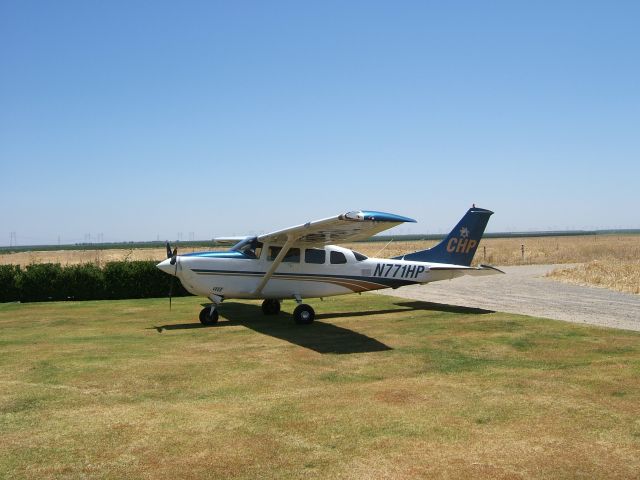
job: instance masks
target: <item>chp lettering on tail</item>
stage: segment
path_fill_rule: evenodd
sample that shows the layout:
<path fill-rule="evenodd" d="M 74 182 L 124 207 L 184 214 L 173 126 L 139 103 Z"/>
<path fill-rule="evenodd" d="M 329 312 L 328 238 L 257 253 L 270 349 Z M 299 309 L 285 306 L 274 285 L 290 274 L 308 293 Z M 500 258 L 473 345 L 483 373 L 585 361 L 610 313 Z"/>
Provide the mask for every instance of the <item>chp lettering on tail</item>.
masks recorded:
<path fill-rule="evenodd" d="M 469 239 L 469 230 L 465 227 L 460 228 L 460 237 L 451 237 L 447 243 L 446 248 L 447 252 L 452 253 L 468 253 L 477 246 L 478 243 L 479 242 L 473 239 Z"/>

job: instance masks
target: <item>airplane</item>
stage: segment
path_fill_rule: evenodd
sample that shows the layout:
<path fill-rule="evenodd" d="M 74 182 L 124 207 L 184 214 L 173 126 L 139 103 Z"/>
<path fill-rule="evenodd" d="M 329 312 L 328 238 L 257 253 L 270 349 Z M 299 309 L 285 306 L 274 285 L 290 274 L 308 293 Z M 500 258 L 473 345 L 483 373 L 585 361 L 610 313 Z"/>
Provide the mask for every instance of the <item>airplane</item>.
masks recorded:
<path fill-rule="evenodd" d="M 218 310 L 223 301 L 229 299 L 263 299 L 262 310 L 265 315 L 278 315 L 283 299 L 294 299 L 297 305 L 292 315 L 296 324 L 311 324 L 315 317 L 314 309 L 303 302 L 303 298 L 318 298 L 446 280 L 465 275 L 479 276 L 505 273 L 487 264 L 472 268 L 471 263 L 492 211 L 473 206 L 466 213 L 445 239 L 433 247 L 391 258 L 369 258 L 359 252 L 332 244 L 363 240 L 385 230 L 404 223 L 416 223 L 414 219 L 394 214 L 367 210 L 354 211 L 257 236 L 216 238 L 216 243 L 233 246 L 227 251 L 196 252 L 179 255 L 167 242 L 167 258 L 156 266 L 161 270 L 178 278 L 187 291 L 194 295 L 206 297 L 211 301 L 200 311 L 199 320 L 204 325 L 214 325 L 219 319 Z"/>

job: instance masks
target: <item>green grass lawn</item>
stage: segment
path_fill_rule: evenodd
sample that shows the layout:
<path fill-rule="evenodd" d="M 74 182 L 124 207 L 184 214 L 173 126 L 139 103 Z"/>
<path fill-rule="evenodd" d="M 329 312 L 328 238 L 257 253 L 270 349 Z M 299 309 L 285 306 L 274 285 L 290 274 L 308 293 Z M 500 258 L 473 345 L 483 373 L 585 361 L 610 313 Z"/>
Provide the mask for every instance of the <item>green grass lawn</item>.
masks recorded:
<path fill-rule="evenodd" d="M 290 314 L 295 304 L 287 301 L 278 317 L 263 317 L 258 302 L 228 302 L 222 306 L 220 324 L 203 328 L 197 321 L 201 298 L 177 298 L 169 312 L 167 299 L 0 305 L 0 478 L 356 478 L 640 478 L 640 335 L 634 332 L 587 327 L 542 319 L 365 294 L 310 302 L 318 312 L 315 325 L 295 326 Z"/>

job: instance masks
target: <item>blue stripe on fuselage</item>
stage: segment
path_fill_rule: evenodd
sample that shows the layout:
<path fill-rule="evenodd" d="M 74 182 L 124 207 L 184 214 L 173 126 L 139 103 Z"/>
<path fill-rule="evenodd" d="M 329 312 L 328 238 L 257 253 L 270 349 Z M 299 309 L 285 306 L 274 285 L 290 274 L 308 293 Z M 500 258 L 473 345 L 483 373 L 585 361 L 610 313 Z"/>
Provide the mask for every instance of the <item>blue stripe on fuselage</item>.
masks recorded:
<path fill-rule="evenodd" d="M 186 257 L 193 257 L 216 258 L 234 259 L 241 258 L 252 258 L 239 251 L 211 251 L 207 252 L 196 252 L 180 255 Z"/>

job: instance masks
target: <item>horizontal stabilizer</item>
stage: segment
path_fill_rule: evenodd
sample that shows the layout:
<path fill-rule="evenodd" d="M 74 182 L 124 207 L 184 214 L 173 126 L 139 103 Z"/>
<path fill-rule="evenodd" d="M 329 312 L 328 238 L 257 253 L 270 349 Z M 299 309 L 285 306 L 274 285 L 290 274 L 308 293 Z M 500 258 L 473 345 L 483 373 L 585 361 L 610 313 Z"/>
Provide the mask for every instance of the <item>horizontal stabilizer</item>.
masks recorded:
<path fill-rule="evenodd" d="M 504 274 L 505 272 L 495 267 L 488 265 L 481 265 L 477 267 L 458 266 L 448 265 L 441 266 L 432 266 L 428 269 L 431 271 L 446 271 L 457 272 L 461 275 L 467 275 L 482 276 L 498 274 Z"/>

